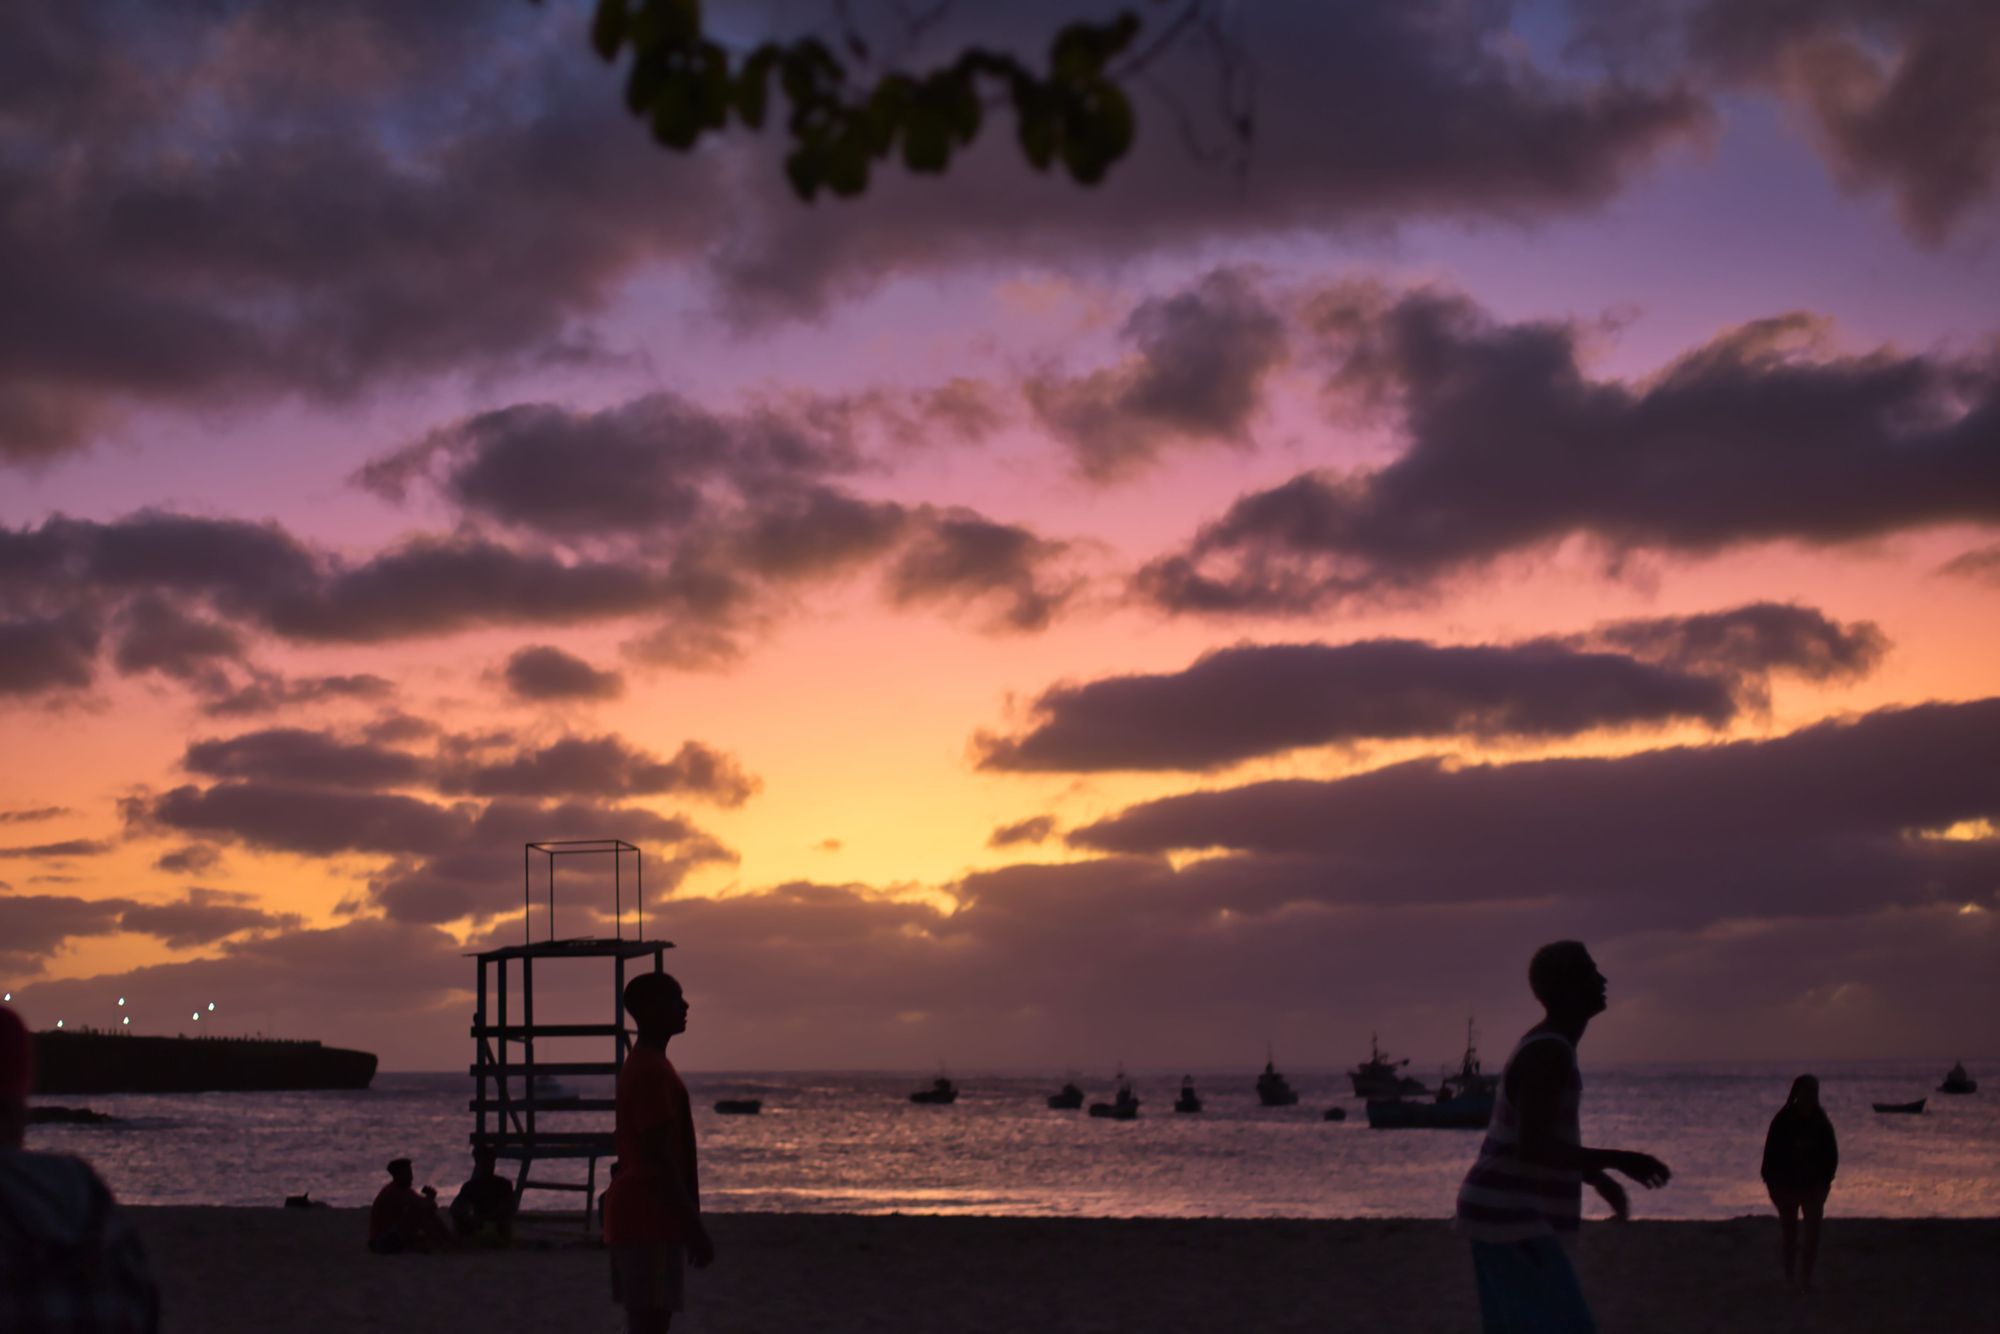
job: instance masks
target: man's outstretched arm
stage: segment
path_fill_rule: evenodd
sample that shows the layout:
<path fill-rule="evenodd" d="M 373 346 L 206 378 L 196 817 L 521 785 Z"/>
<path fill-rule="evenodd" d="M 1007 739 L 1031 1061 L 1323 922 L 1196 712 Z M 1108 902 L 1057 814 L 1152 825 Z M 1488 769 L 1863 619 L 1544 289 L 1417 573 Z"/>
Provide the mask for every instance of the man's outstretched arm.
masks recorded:
<path fill-rule="evenodd" d="M 1570 1073 L 1570 1056 L 1553 1042 L 1538 1042 L 1525 1047 L 1515 1058 L 1508 1092 L 1519 1118 L 1521 1156 L 1527 1161 L 1550 1167 L 1582 1171 L 1587 1176 L 1615 1170 L 1651 1189 L 1665 1184 L 1672 1174 L 1664 1163 L 1648 1154 L 1624 1150 L 1588 1148 L 1564 1142 L 1556 1133 L 1562 1095 Z"/>

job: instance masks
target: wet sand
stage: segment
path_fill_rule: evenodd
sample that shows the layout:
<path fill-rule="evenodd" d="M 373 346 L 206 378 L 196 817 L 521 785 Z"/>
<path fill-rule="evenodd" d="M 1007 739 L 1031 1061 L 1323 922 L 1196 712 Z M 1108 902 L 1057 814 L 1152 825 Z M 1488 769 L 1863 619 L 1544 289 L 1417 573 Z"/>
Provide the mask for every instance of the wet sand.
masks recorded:
<path fill-rule="evenodd" d="M 674 1328 L 705 1334 L 792 1331 L 982 1334 L 987 1331 L 1366 1331 L 1371 1334 L 1477 1330 L 1476 1299 L 1464 1245 L 1438 1221 L 1036 1220 L 981 1218 L 724 1215 L 712 1219 L 720 1256 L 715 1268 L 691 1275 L 688 1313 Z M 284 1330 L 367 1330 L 488 1334 L 617 1329 L 603 1251 L 583 1245 L 580 1222 L 536 1224 L 550 1250 L 376 1258 L 364 1252 L 365 1210 L 134 1208 L 163 1285 L 169 1334 L 230 1334 Z M 1588 1225 L 1575 1251 L 1584 1284 L 1606 1334 L 1645 1331 L 1876 1331 L 1989 1329 L 2000 1304 L 2000 1221 L 1830 1220 L 1817 1292 L 1795 1298 L 1777 1280 L 1777 1222 L 1764 1219 Z"/>

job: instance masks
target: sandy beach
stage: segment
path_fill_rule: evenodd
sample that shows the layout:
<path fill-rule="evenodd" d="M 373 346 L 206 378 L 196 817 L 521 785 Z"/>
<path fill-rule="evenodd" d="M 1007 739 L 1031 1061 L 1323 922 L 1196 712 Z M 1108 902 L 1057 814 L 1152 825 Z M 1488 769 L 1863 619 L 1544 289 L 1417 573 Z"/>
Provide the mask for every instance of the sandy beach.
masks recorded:
<path fill-rule="evenodd" d="M 1440 1221 L 1057 1220 L 741 1214 L 713 1217 L 719 1263 L 691 1279 L 689 1315 L 675 1327 L 710 1334 L 756 1331 L 1088 1331 L 1365 1330 L 1372 1334 L 1476 1330 L 1475 1296 L 1463 1245 Z M 362 1210 L 134 1208 L 162 1280 L 170 1334 L 231 1334 L 283 1330 L 516 1332 L 615 1329 L 602 1251 L 581 1245 L 579 1223 L 538 1225 L 550 1249 L 427 1257 L 370 1257 L 362 1247 Z M 2000 1306 L 2000 1221 L 1831 1220 L 1817 1293 L 1793 1298 L 1777 1282 L 1775 1220 L 1590 1225 L 1576 1251 L 1583 1280 L 1605 1331 L 1956 1330 L 1985 1327 Z"/>

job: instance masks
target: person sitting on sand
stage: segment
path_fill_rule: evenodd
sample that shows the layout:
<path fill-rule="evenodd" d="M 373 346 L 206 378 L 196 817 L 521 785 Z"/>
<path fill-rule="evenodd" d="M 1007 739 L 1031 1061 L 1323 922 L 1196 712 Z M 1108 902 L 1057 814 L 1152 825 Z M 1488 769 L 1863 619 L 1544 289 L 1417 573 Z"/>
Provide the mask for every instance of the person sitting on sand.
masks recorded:
<path fill-rule="evenodd" d="M 0 1005 L 0 1330 L 17 1334 L 156 1334 L 161 1323 L 158 1292 L 137 1234 L 104 1185 L 88 1165 L 73 1156 L 29 1151 L 24 1146 L 33 1069 L 32 1038 L 13 1010 Z"/>
<path fill-rule="evenodd" d="M 1798 1291 L 1809 1291 L 1817 1253 L 1825 1203 L 1838 1167 L 1838 1148 L 1834 1130 L 1820 1102 L 1817 1077 L 1806 1073 L 1794 1080 L 1787 1102 L 1774 1117 L 1767 1132 L 1760 1175 L 1780 1216 L 1783 1269 L 1787 1285 Z M 1804 1219 L 1802 1254 L 1799 1250 L 1801 1213 Z"/>
<path fill-rule="evenodd" d="M 511 1243 L 513 1223 L 517 1202 L 513 1186 L 496 1173 L 497 1156 L 489 1147 L 475 1149 L 473 1175 L 463 1184 L 449 1208 L 456 1235 L 483 1246 L 505 1246 Z"/>
<path fill-rule="evenodd" d="M 688 1092 L 665 1053 L 670 1037 L 685 1031 L 689 1008 L 678 981 L 663 972 L 636 976 L 625 988 L 622 1002 L 637 1024 L 637 1039 L 619 1071 L 615 1103 L 615 1142 L 618 1159 L 603 1202 L 604 1239 L 611 1253 L 613 1301 L 625 1308 L 629 1334 L 658 1334 L 669 1329 L 673 1313 L 683 1308 L 683 1253 L 698 1269 L 712 1262 L 715 1250 L 701 1218 L 695 1141 Z"/>
<path fill-rule="evenodd" d="M 368 1249 L 375 1254 L 399 1254 L 407 1251 L 426 1252 L 450 1247 L 453 1240 L 439 1217 L 435 1204 L 435 1190 L 427 1186 L 421 1195 L 412 1188 L 413 1174 L 411 1160 L 397 1157 L 386 1166 L 391 1180 L 381 1188 L 370 1207 Z"/>
<path fill-rule="evenodd" d="M 1529 987 L 1545 1009 L 1544 1019 L 1525 1034 L 1507 1059 L 1487 1134 L 1457 1199 L 1455 1228 L 1470 1239 L 1485 1334 L 1590 1334 L 1596 1327 L 1563 1244 L 1579 1229 L 1582 1185 L 1587 1180 L 1622 1220 L 1629 1213 L 1625 1192 L 1606 1172 L 1613 1169 L 1652 1189 L 1665 1183 L 1671 1174 L 1665 1164 L 1644 1153 L 1583 1147 L 1580 1132 L 1581 1078 L 1575 1050 L 1591 1018 L 1606 1009 L 1606 981 L 1581 942 L 1558 941 L 1538 949 L 1529 966 Z"/>

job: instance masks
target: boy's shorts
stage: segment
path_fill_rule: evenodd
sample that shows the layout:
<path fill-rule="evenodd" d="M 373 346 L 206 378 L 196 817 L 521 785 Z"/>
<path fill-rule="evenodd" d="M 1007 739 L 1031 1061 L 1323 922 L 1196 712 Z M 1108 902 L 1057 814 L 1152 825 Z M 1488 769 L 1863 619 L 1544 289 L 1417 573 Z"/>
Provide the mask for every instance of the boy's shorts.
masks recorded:
<path fill-rule="evenodd" d="M 684 1247 L 679 1242 L 659 1242 L 610 1247 L 613 1302 L 629 1309 L 678 1312 L 683 1309 L 684 1287 Z"/>
<path fill-rule="evenodd" d="M 1482 1313 L 1482 1334 L 1593 1334 L 1596 1328 L 1566 1250 L 1553 1235 L 1514 1243 L 1473 1242 L 1471 1246 Z"/>

